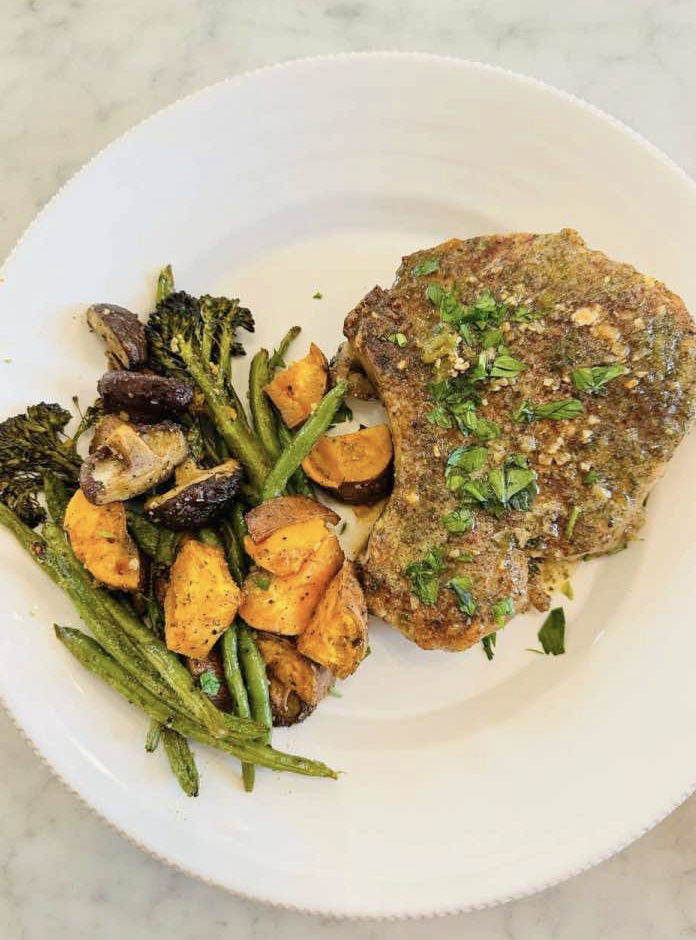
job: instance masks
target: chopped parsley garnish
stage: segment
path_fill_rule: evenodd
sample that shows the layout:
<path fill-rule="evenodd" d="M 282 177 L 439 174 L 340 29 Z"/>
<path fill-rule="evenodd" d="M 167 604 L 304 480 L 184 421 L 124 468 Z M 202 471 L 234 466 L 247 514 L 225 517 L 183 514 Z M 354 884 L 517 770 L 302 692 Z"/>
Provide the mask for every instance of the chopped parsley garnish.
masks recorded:
<path fill-rule="evenodd" d="M 458 576 L 449 580 L 446 585 L 455 595 L 457 599 L 458 608 L 469 617 L 473 616 L 477 608 L 476 602 L 471 594 L 472 583 L 470 578 L 465 576 Z"/>
<path fill-rule="evenodd" d="M 534 407 L 534 415 L 536 418 L 559 420 L 569 419 L 577 417 L 584 413 L 584 407 L 581 401 L 571 398 L 540 405 Z"/>
<path fill-rule="evenodd" d="M 489 661 L 492 661 L 494 657 L 494 649 L 496 645 L 497 633 L 493 633 L 488 635 L 482 639 L 482 645 L 486 656 Z"/>
<path fill-rule="evenodd" d="M 527 366 L 522 362 L 508 355 L 499 355 L 494 359 L 490 371 L 490 377 L 500 377 L 511 378 L 526 370 Z"/>
<path fill-rule="evenodd" d="M 479 446 L 470 447 L 463 445 L 454 449 L 449 455 L 447 461 L 447 466 L 461 468 L 465 473 L 470 474 L 475 472 L 483 467 L 487 460 L 487 451 L 485 447 Z"/>
<path fill-rule="evenodd" d="M 257 587 L 262 590 L 268 590 L 270 584 L 270 580 L 267 576 L 263 575 L 258 575 L 254 580 Z"/>
<path fill-rule="evenodd" d="M 347 521 L 344 520 L 341 524 L 340 528 L 339 529 L 339 534 L 344 534 L 346 530 L 348 525 Z"/>
<path fill-rule="evenodd" d="M 504 461 L 503 465 L 489 470 L 485 477 L 472 478 L 472 476 L 483 468 L 487 460 L 487 450 L 483 447 L 462 447 L 456 449 L 449 455 L 445 475 L 448 488 L 460 494 L 465 504 L 473 505 L 477 504 L 497 516 L 508 510 L 528 511 L 537 493 L 536 474 L 529 466 L 528 459 L 522 454 L 512 454 Z"/>
<path fill-rule="evenodd" d="M 565 616 L 563 608 L 559 607 L 551 610 L 538 633 L 538 637 L 544 652 L 548 655 L 560 655 L 565 653 L 564 641 L 565 631 Z"/>
<path fill-rule="evenodd" d="M 338 408 L 333 418 L 332 424 L 329 426 L 332 428 L 339 424 L 353 419 L 353 413 L 351 409 L 344 399 Z"/>
<path fill-rule="evenodd" d="M 426 418 L 428 422 L 442 428 L 449 428 L 453 427 L 453 420 L 450 416 L 445 406 L 441 405 L 436 405 L 431 411 L 427 413 Z"/>
<path fill-rule="evenodd" d="M 423 342 L 421 349 L 421 360 L 427 364 L 434 363 L 439 359 L 450 358 L 456 353 L 458 340 L 456 333 L 447 327 L 443 327 Z"/>
<path fill-rule="evenodd" d="M 510 419 L 515 423 L 528 423 L 534 420 L 534 411 L 533 407 L 529 401 L 524 400 L 512 414 Z"/>
<path fill-rule="evenodd" d="M 583 480 L 584 485 L 590 486 L 598 482 L 600 478 L 598 472 L 592 468 L 585 476 Z"/>
<path fill-rule="evenodd" d="M 221 681 L 212 670 L 207 670 L 200 675 L 199 682 L 201 690 L 209 696 L 214 696 L 220 691 L 221 685 Z"/>
<path fill-rule="evenodd" d="M 581 508 L 574 504 L 569 515 L 565 530 L 565 535 L 567 539 L 572 540 L 577 520 L 581 512 Z"/>
<path fill-rule="evenodd" d="M 474 518 L 473 514 L 469 508 L 462 506 L 443 516 L 442 521 L 443 526 L 449 533 L 456 534 L 464 533 L 471 530 L 474 526 Z"/>
<path fill-rule="evenodd" d="M 496 328 L 485 330 L 481 338 L 481 345 L 484 349 L 488 349 L 498 347 L 503 341 L 503 334 L 501 330 Z"/>
<path fill-rule="evenodd" d="M 403 333 L 399 332 L 395 332 L 388 335 L 387 338 L 388 341 L 402 348 L 406 346 L 408 342 L 407 337 Z"/>
<path fill-rule="evenodd" d="M 546 311 L 532 311 L 524 306 L 520 306 L 513 309 L 509 316 L 510 321 L 520 323 L 528 323 L 542 318 L 546 315 Z"/>
<path fill-rule="evenodd" d="M 491 611 L 498 628 L 504 627 L 507 620 L 516 614 L 513 599 L 509 596 L 499 600 L 492 605 Z"/>
<path fill-rule="evenodd" d="M 585 391 L 589 393 L 598 393 L 603 391 L 608 383 L 626 372 L 623 363 L 613 363 L 609 365 L 575 369 L 572 373 L 571 377 L 574 387 L 579 391 Z"/>
<path fill-rule="evenodd" d="M 329 694 L 335 697 L 341 698 L 343 697 L 343 693 L 339 690 L 334 687 L 336 686 L 331 686 L 328 691 L 329 691 Z"/>
<path fill-rule="evenodd" d="M 420 262 L 412 268 L 412 274 L 415 276 L 425 276 L 433 273 L 439 269 L 439 258 L 429 258 L 431 259 L 426 259 Z"/>
<path fill-rule="evenodd" d="M 444 570 L 444 561 L 442 551 L 438 548 L 431 548 L 425 554 L 423 560 L 411 563 L 405 570 L 406 576 L 410 579 L 412 592 L 420 599 L 423 604 L 430 606 L 437 602 L 439 587 L 438 575 Z"/>
<path fill-rule="evenodd" d="M 97 533 L 102 538 L 110 540 L 116 540 L 116 535 L 110 531 L 104 530 L 98 530 Z"/>
<path fill-rule="evenodd" d="M 323 295 L 321 291 L 317 290 L 313 295 L 313 299 L 322 299 Z"/>
<path fill-rule="evenodd" d="M 488 441 L 498 438 L 501 433 L 500 426 L 478 415 L 475 405 L 470 400 L 457 405 L 450 405 L 450 410 L 460 431 L 465 434 L 471 434 L 481 440 Z"/>

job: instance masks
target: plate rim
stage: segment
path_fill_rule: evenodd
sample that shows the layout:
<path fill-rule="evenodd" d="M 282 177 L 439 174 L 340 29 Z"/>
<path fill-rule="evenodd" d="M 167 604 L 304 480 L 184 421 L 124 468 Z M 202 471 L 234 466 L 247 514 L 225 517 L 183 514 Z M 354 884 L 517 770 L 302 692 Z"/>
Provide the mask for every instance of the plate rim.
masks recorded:
<path fill-rule="evenodd" d="M 30 234 L 60 197 L 77 183 L 80 177 L 111 149 L 132 135 L 142 126 L 183 103 L 206 95 L 219 86 L 241 84 L 266 73 L 345 60 L 388 59 L 406 59 L 446 64 L 476 71 L 502 75 L 519 84 L 534 88 L 592 115 L 621 133 L 654 157 L 696 196 L 696 180 L 660 148 L 622 120 L 574 94 L 540 79 L 500 66 L 468 58 L 417 51 L 377 49 L 366 51 L 345 52 L 293 58 L 237 73 L 208 84 L 174 100 L 145 116 L 112 139 L 72 173 L 30 220 L 0 265 L 0 276 L 4 275 Z M 607 850 L 572 868 L 564 868 L 550 880 L 536 881 L 514 893 L 481 902 L 446 905 L 426 912 L 412 909 L 398 912 L 384 908 L 357 914 L 338 909 L 286 902 L 260 893 L 251 893 L 232 886 L 223 880 L 205 875 L 170 858 L 143 842 L 132 832 L 120 826 L 101 811 L 69 781 L 47 755 L 43 753 L 6 700 L 0 687 L 0 705 L 31 750 L 59 782 L 99 819 L 134 846 L 159 862 L 202 883 L 218 888 L 246 901 L 253 901 L 297 913 L 331 917 L 338 920 L 370 920 L 391 921 L 428 919 L 481 910 L 529 897 L 588 871 L 622 851 L 661 823 L 696 791 L 696 776 L 686 790 L 672 800 L 651 821 L 620 839 Z"/>

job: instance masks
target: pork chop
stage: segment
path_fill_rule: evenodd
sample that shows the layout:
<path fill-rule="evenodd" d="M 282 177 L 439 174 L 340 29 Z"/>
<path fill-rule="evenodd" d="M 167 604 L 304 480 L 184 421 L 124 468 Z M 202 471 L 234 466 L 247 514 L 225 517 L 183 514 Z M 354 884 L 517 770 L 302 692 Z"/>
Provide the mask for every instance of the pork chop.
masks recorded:
<path fill-rule="evenodd" d="M 661 283 L 586 247 L 577 232 L 566 230 L 550 235 L 516 234 L 453 240 L 404 258 L 391 289 L 374 288 L 346 318 L 344 331 L 356 360 L 370 378 L 387 410 L 395 451 L 395 483 L 389 503 L 373 530 L 361 565 L 368 608 L 424 648 L 462 650 L 499 628 L 529 604 L 529 566 L 540 558 L 568 559 L 609 552 L 631 539 L 642 524 L 646 497 L 689 427 L 696 396 L 696 331 L 684 302 Z"/>

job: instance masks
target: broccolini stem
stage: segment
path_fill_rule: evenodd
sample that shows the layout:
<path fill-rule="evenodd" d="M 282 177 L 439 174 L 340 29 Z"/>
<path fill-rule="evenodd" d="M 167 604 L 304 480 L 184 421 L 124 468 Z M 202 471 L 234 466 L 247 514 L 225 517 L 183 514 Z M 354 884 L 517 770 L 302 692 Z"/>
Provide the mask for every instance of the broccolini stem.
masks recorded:
<path fill-rule="evenodd" d="M 158 304 L 166 297 L 174 291 L 174 279 L 171 265 L 167 265 L 160 272 L 158 279 L 156 293 L 156 303 Z"/>

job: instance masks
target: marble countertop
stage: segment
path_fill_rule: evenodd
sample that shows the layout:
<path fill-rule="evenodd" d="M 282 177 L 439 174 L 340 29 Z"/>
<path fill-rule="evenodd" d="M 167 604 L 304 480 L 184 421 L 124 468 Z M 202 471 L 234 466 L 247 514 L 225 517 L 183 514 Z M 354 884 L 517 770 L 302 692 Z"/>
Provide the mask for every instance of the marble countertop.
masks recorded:
<path fill-rule="evenodd" d="M 299 56 L 367 49 L 419 50 L 478 59 L 532 75 L 579 95 L 631 124 L 696 177 L 696 124 L 692 119 L 696 88 L 693 51 L 696 40 L 696 0 L 586 0 L 582 5 L 536 0 L 334 0 L 118 0 L 4 0 L 0 42 L 0 258 L 6 254 L 37 210 L 84 161 L 136 121 L 180 96 L 233 73 Z M 168 869 L 137 850 L 99 820 L 55 780 L 5 716 L 0 713 L 0 806 L 0 936 L 9 940 L 96 940 L 218 937 L 227 929 L 240 936 L 347 940 L 474 937 L 478 940 L 588 940 L 669 940 L 696 935 L 696 796 L 657 828 L 617 857 L 565 884 L 528 899 L 470 915 L 404 923 L 345 923 L 312 918 L 237 899 Z"/>

